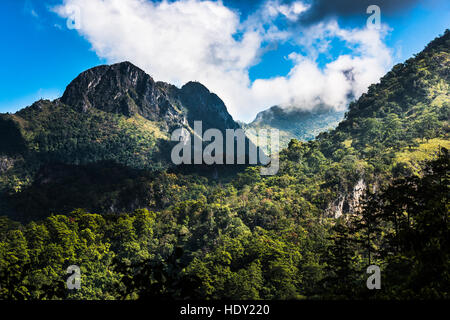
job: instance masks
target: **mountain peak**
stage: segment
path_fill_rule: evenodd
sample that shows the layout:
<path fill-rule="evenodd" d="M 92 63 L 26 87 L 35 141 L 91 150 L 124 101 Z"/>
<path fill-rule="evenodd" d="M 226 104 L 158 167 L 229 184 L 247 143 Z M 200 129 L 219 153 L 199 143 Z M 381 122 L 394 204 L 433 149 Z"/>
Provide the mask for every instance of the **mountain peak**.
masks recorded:
<path fill-rule="evenodd" d="M 258 113 L 254 121 L 244 126 L 247 129 L 269 128 L 278 129 L 280 133 L 280 145 L 285 148 L 292 139 L 303 140 L 310 140 L 315 138 L 315 136 L 321 132 L 337 126 L 344 116 L 344 112 L 326 108 L 322 106 L 317 106 L 312 110 L 304 110 L 297 106 L 286 106 L 282 107 L 277 105 Z"/>
<path fill-rule="evenodd" d="M 234 128 L 238 128 L 239 126 L 233 119 L 228 112 L 224 103 L 216 94 L 209 91 L 204 85 L 199 82 L 194 82 L 192 81 L 187 83 L 181 88 L 180 93 L 181 100 L 183 104 L 188 110 L 188 122 L 192 125 L 195 120 L 201 119 L 207 127 L 214 127 L 219 129 Z"/>
<path fill-rule="evenodd" d="M 63 103 L 81 112 L 86 112 L 90 109 L 94 108 L 105 112 L 131 116 L 138 114 L 149 120 L 166 122 L 170 128 L 173 124 L 188 122 L 191 126 L 195 120 L 202 120 L 205 127 L 222 129 L 239 127 L 228 112 L 224 103 L 216 94 L 212 93 L 201 83 L 192 81 L 187 83 L 180 89 L 172 85 L 162 82 L 155 82 L 152 77 L 128 61 L 115 64 L 98 66 L 82 73 L 69 84 L 60 100 Z"/>
<path fill-rule="evenodd" d="M 110 70 L 111 70 L 119 74 L 122 74 L 127 76 L 135 74 L 146 75 L 149 77 L 145 72 L 145 71 L 128 61 L 123 61 L 125 62 L 116 63 L 108 66 Z"/>
<path fill-rule="evenodd" d="M 142 70 L 131 63 L 127 61 L 111 65 L 104 65 L 92 68 L 82 73 L 68 85 L 61 99 L 62 102 L 85 112 L 90 108 L 96 108 L 104 111 L 124 114 L 129 115 L 137 111 L 135 104 L 132 100 L 138 99 L 149 92 L 155 83 L 153 79 Z"/>
<path fill-rule="evenodd" d="M 210 93 L 209 89 L 205 87 L 202 83 L 195 81 L 189 81 L 189 82 L 182 86 L 181 90 L 195 92 L 203 94 L 210 94 Z"/>

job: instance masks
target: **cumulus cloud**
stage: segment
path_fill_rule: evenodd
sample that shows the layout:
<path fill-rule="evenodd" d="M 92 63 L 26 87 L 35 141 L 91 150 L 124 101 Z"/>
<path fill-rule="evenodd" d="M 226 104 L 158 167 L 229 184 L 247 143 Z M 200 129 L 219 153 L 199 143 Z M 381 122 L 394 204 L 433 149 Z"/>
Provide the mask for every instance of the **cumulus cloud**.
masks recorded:
<path fill-rule="evenodd" d="M 293 21 L 297 20 L 300 14 L 308 10 L 309 5 L 299 1 L 295 1 L 291 3 L 287 4 L 281 3 L 277 1 L 272 0 L 265 3 L 263 7 L 264 11 L 268 14 L 269 17 L 276 18 L 280 13 L 288 19 L 288 20 Z"/>
<path fill-rule="evenodd" d="M 340 28 L 336 21 L 315 24 L 306 28 L 299 34 L 288 29 L 281 29 L 276 22 L 280 17 L 293 22 L 309 10 L 309 5 L 297 0 L 288 4 L 275 0 L 269 0 L 244 21 L 240 20 L 239 13 L 228 8 L 220 1 L 185 0 L 154 2 L 143 0 L 64 0 L 63 4 L 53 9 L 62 17 L 70 19 L 69 8 L 77 7 L 80 13 L 79 33 L 88 40 L 99 57 L 107 59 L 110 63 L 128 60 L 142 68 L 157 80 L 169 82 L 179 86 L 191 80 L 200 81 L 223 99 L 233 117 L 240 120 L 249 121 L 260 111 L 277 104 L 294 104 L 297 108 L 311 109 L 319 104 L 342 110 L 352 96 L 356 97 L 363 93 L 371 83 L 377 82 L 391 64 L 391 53 L 381 40 L 388 29 L 377 30 L 359 29 L 347 30 Z M 287 76 L 268 79 L 249 80 L 249 69 L 260 61 L 264 45 L 276 41 L 292 41 L 307 51 L 307 56 L 294 51 L 288 57 L 294 66 Z M 321 68 L 317 62 L 317 57 L 329 49 L 331 39 L 338 39 L 353 48 L 351 54 L 341 55 Z"/>

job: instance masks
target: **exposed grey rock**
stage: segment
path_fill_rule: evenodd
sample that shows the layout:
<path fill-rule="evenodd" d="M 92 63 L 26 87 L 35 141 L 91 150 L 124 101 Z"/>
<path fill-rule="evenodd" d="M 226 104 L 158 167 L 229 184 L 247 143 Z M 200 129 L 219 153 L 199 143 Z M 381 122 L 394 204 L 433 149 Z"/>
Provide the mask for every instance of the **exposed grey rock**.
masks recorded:
<path fill-rule="evenodd" d="M 361 200 L 364 193 L 367 187 L 365 182 L 361 177 L 355 185 L 351 191 L 346 193 L 344 191 L 334 202 L 330 203 L 326 211 L 326 215 L 331 217 L 338 218 L 344 215 L 358 213 L 361 209 Z"/>
<path fill-rule="evenodd" d="M 5 156 L 0 156 L 0 173 L 4 173 L 13 167 L 15 162 L 15 159 Z"/>
<path fill-rule="evenodd" d="M 167 123 L 168 128 L 189 124 L 192 127 L 194 121 L 198 120 L 203 122 L 203 128 L 217 128 L 223 130 L 229 128 L 235 128 L 239 127 L 228 112 L 225 105 L 221 99 L 198 82 L 189 82 L 180 89 L 173 85 L 162 82 L 155 82 L 151 76 L 129 62 L 123 62 L 119 64 L 98 66 L 82 73 L 68 85 L 61 99 L 62 103 L 73 107 L 80 111 L 84 112 L 90 108 L 95 108 L 103 111 L 130 116 L 138 114 L 149 120 Z"/>

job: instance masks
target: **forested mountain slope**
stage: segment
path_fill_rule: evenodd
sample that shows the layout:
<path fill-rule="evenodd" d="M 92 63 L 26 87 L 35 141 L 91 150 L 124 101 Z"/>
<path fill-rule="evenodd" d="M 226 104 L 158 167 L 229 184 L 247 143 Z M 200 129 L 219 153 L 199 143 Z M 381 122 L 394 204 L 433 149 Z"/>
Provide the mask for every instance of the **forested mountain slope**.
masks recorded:
<path fill-rule="evenodd" d="M 68 85 L 62 97 L 53 101 L 42 100 L 14 114 L 0 114 L 0 189 L 19 190 L 25 185 L 29 185 L 41 166 L 51 163 L 76 164 L 87 164 L 102 161 L 111 161 L 134 168 L 157 170 L 171 166 L 170 156 L 171 144 L 169 140 L 173 130 L 184 127 L 192 132 L 194 120 L 202 121 L 204 130 L 215 128 L 223 131 L 240 127 L 229 114 L 223 102 L 200 83 L 189 82 L 180 89 L 172 85 L 155 81 L 142 70 L 127 61 L 116 65 L 95 67 L 82 73 Z"/>
<path fill-rule="evenodd" d="M 335 194 L 337 200 L 330 209 L 333 215 L 344 213 L 352 210 L 357 203 L 357 195 L 369 185 L 375 189 L 393 177 L 408 175 L 418 171 L 420 161 L 436 157 L 439 147 L 450 147 L 449 139 L 450 71 L 450 34 L 447 30 L 443 36 L 432 41 L 422 52 L 402 64 L 398 64 L 377 84 L 372 85 L 366 94 L 356 101 L 350 104 L 348 113 L 336 129 L 319 135 L 317 140 L 306 143 L 292 141 L 288 149 L 283 153 L 286 160 L 284 170 L 288 174 L 313 172 L 313 182 L 322 181 L 320 188 L 328 194 Z"/>
<path fill-rule="evenodd" d="M 245 172 L 236 174 L 231 181 L 213 180 L 195 175 L 184 175 L 166 171 L 150 172 L 104 164 L 60 168 L 53 181 L 46 181 L 44 171 L 35 188 L 24 188 L 17 195 L 23 216 L 30 216 L 39 208 L 52 206 L 52 215 L 24 225 L 4 217 L 0 219 L 0 297 L 20 299 L 135 299 L 139 298 L 258 299 L 448 299 L 450 284 L 449 212 L 448 207 L 450 157 L 448 136 L 450 68 L 450 33 L 447 29 L 444 35 L 434 40 L 417 56 L 397 66 L 350 106 L 344 120 L 336 129 L 320 134 L 317 139 L 305 143 L 293 139 L 280 155 L 280 172 L 275 176 L 261 177 L 258 167 L 248 167 Z M 10 156 L 27 150 L 29 141 L 16 126 L 24 117 L 3 124 L 17 143 L 2 142 L 7 156 L 1 168 L 10 167 Z M 76 292 L 65 289 L 66 268 L 73 264 L 81 266 L 82 288 Z M 367 267 L 373 263 L 381 267 L 382 290 L 367 290 Z M 109 214 L 108 203 L 118 207 L 122 201 L 129 202 L 130 195 L 135 198 L 136 207 L 121 214 Z M 60 212 L 61 202 L 69 205 Z M 96 181 L 110 181 L 107 185 Z M 111 110 L 118 111 L 114 103 Z"/>

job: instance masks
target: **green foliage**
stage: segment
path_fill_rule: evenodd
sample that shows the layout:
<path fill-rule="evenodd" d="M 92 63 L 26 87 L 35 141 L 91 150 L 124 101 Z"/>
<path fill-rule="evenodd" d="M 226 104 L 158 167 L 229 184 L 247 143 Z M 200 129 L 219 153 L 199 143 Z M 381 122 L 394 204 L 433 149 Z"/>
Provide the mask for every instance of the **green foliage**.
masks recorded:
<path fill-rule="evenodd" d="M 168 138 L 161 132 L 159 124 L 146 120 L 137 115 L 131 118 L 116 114 L 104 112 L 96 109 L 90 109 L 85 112 L 79 112 L 70 107 L 57 102 L 42 100 L 12 115 L 0 115 L 0 133 L 4 132 L 0 144 L 0 153 L 8 156 L 13 163 L 0 180 L 0 190 L 7 188 L 12 189 L 20 183 L 31 179 L 37 172 L 41 166 L 50 163 L 59 163 L 81 165 L 102 161 L 114 162 L 134 168 L 159 169 L 166 167 L 167 159 Z"/>
<path fill-rule="evenodd" d="M 356 102 L 352 103 L 344 121 L 335 130 L 323 133 L 315 141 L 301 142 L 293 139 L 280 155 L 280 170 L 277 176 L 261 177 L 257 166 L 232 176 L 231 181 L 163 171 L 150 172 L 141 168 L 153 158 L 147 152 L 157 146 L 158 133 L 155 128 L 142 129 L 137 118 L 129 119 L 99 111 L 78 113 L 63 106 L 41 102 L 10 118 L 4 128 L 14 136 L 19 130 L 29 152 L 2 153 L 2 182 L 13 194 L 7 198 L 14 219 L 22 219 L 23 224 L 0 218 L 0 297 L 4 299 L 139 299 L 151 298 L 242 299 L 400 299 L 449 298 L 449 219 L 448 184 L 449 154 L 444 147 L 448 144 L 449 63 L 450 31 L 444 35 L 432 42 L 426 50 L 404 64 L 398 65 Z M 382 291 L 369 291 L 366 287 L 366 269 L 372 263 L 382 268 Z M 81 266 L 81 291 L 71 291 L 66 288 L 66 268 L 71 265 Z M 66 165 L 50 165 L 48 161 L 61 161 Z"/>

